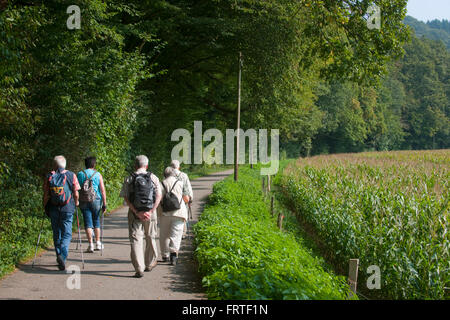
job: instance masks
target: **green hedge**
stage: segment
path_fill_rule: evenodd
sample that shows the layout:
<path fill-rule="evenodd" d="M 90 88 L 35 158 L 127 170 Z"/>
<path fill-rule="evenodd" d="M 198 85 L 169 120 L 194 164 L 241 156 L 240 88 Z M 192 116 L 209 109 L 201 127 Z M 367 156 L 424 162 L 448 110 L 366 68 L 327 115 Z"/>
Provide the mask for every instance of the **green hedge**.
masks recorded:
<path fill-rule="evenodd" d="M 199 263 L 199 270 L 203 276 L 203 283 L 210 299 L 346 299 L 348 290 L 345 279 L 326 272 L 322 267 L 319 260 L 315 258 L 298 242 L 293 234 L 278 230 L 262 194 L 258 169 L 241 168 L 238 183 L 230 177 L 216 184 L 208 204 L 195 228 L 196 246 L 195 255 Z"/>

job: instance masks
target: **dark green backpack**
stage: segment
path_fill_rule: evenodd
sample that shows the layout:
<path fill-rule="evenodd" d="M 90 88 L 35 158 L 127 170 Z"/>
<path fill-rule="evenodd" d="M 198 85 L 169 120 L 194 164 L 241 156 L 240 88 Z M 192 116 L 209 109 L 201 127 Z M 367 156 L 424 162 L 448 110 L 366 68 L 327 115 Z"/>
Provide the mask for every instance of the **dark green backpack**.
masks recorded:
<path fill-rule="evenodd" d="M 168 192 L 163 182 L 163 186 L 166 191 L 166 192 L 162 200 L 162 206 L 163 212 L 168 212 L 177 210 L 181 208 L 181 204 L 182 198 L 180 202 L 177 196 L 172 192 L 175 186 L 180 180 L 176 180 L 176 181 L 173 185 L 170 191 Z"/>

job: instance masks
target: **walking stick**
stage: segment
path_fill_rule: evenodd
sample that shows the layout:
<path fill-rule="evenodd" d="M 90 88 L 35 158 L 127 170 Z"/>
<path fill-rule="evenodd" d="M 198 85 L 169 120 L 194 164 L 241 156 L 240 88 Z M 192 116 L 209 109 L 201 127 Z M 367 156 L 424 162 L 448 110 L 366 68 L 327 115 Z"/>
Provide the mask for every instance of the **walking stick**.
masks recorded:
<path fill-rule="evenodd" d="M 104 217 L 104 213 L 102 209 L 101 216 L 101 235 L 100 233 L 101 241 L 101 257 L 103 254 L 103 246 L 104 248 L 103 239 L 103 233 Z"/>
<path fill-rule="evenodd" d="M 78 243 L 79 243 L 80 247 L 80 251 L 82 260 L 82 267 L 84 270 L 84 260 L 82 248 L 81 243 L 81 239 L 80 228 L 78 214 L 78 208 L 76 208 L 77 221 L 78 231 L 78 238 L 79 242 L 78 242 L 77 241 L 77 246 L 78 248 Z"/>
<path fill-rule="evenodd" d="M 188 206 L 188 221 L 191 221 L 192 221 L 192 215 L 191 204 L 189 201 Z M 189 222 L 188 227 L 188 229 L 189 235 L 188 235 L 190 239 L 192 238 L 190 224 L 190 222 Z"/>
<path fill-rule="evenodd" d="M 76 250 L 80 249 L 79 248 L 79 243 L 81 247 L 80 234 L 81 233 L 77 232 L 78 234 L 78 238 L 76 242 Z M 76 208 L 77 218 L 77 222 L 78 228 L 79 230 L 78 217 L 78 208 Z"/>
<path fill-rule="evenodd" d="M 186 221 L 186 236 L 189 237 L 190 227 L 189 219 L 189 215 L 188 214 L 188 219 Z"/>
<path fill-rule="evenodd" d="M 38 248 L 40 242 L 41 234 L 43 229 L 44 221 L 45 217 L 42 218 L 41 226 L 37 241 L 36 247 L 35 254 L 32 264 L 32 269 L 34 266 L 37 254 Z"/>

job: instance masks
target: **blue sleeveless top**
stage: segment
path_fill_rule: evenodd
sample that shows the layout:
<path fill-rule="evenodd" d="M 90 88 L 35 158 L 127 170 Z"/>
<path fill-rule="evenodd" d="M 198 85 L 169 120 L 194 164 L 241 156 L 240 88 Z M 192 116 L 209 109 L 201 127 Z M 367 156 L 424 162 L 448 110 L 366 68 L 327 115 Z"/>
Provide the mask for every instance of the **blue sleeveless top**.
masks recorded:
<path fill-rule="evenodd" d="M 90 176 L 93 184 L 93 187 L 99 199 L 102 200 L 102 196 L 100 190 L 100 173 L 97 171 L 92 170 L 94 169 L 85 169 L 87 170 L 80 171 L 77 176 L 80 186 L 81 187 L 85 181 L 86 180 L 87 180 L 85 173 L 86 173 L 89 178 Z M 92 174 L 96 173 L 95 174 L 95 175 Z"/>

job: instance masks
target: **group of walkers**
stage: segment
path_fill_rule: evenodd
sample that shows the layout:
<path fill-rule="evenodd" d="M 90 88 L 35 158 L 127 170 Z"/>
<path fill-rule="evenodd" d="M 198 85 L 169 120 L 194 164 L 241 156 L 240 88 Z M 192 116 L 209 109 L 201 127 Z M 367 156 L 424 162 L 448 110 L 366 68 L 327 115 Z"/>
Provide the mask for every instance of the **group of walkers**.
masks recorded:
<path fill-rule="evenodd" d="M 193 199 L 192 189 L 188 176 L 180 170 L 180 162 L 174 159 L 164 171 L 164 178 L 161 182 L 156 175 L 147 171 L 149 162 L 147 156 L 141 155 L 136 157 L 135 164 L 135 172 L 125 179 L 120 194 L 128 206 L 128 220 L 129 238 L 131 246 L 131 261 L 135 271 L 135 277 L 140 278 L 144 276 L 144 272 L 150 271 L 157 265 L 159 256 L 156 242 L 158 225 L 160 230 L 160 246 L 162 261 L 170 261 L 171 265 L 176 265 L 178 261 L 178 254 L 188 218 L 190 205 Z M 54 161 L 54 170 L 47 175 L 43 187 L 44 191 L 43 202 L 46 214 L 50 217 L 57 260 L 59 270 L 65 270 L 65 263 L 72 237 L 72 226 L 73 216 L 78 206 L 83 214 L 85 231 L 88 242 L 87 252 L 91 253 L 97 250 L 104 250 L 104 245 L 101 240 L 101 215 L 107 211 L 107 202 L 105 186 L 102 175 L 95 170 L 96 162 L 96 157 L 89 157 L 85 159 L 85 169 L 76 174 L 66 169 L 66 159 L 62 156 L 55 156 Z"/>

